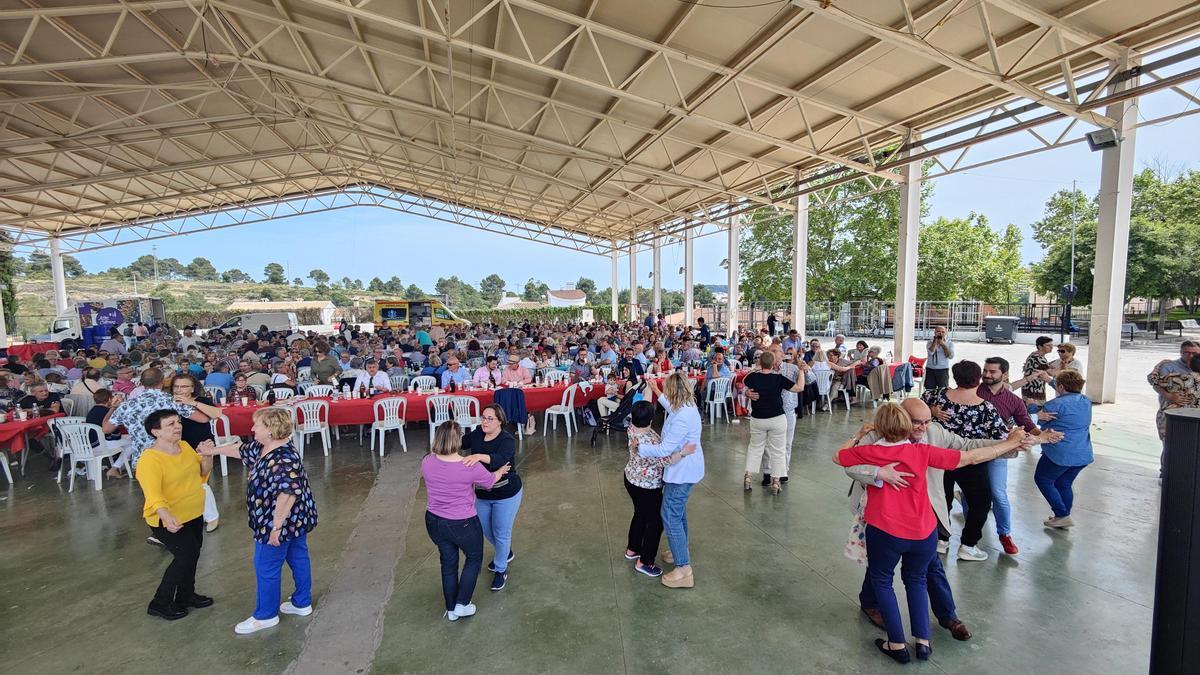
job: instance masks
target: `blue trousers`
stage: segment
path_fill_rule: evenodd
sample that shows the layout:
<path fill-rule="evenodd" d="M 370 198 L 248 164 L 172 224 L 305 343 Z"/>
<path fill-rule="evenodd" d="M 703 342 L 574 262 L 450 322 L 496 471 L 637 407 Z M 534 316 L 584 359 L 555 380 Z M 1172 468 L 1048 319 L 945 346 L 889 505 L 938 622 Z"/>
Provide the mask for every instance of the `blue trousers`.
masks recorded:
<path fill-rule="evenodd" d="M 901 567 L 901 575 L 905 588 L 913 636 L 918 639 L 929 639 L 931 635 L 926 581 L 932 558 L 936 558 L 936 527 L 923 540 L 910 540 L 893 536 L 869 524 L 866 533 L 866 542 L 868 567 L 867 574 L 878 602 L 878 608 L 884 620 L 889 641 L 893 643 L 905 643 L 906 639 L 893 584 L 894 569 L 898 563 Z"/>
<path fill-rule="evenodd" d="M 425 517 L 427 532 L 439 552 L 444 600 L 447 611 L 452 611 L 457 604 L 470 604 L 482 565 L 483 547 L 483 537 L 479 519 L 474 516 L 468 519 L 454 520 L 443 518 L 427 511 Z M 466 557 L 460 576 L 458 566 L 460 549 Z"/>
<path fill-rule="evenodd" d="M 493 563 L 497 572 L 506 572 L 509 553 L 511 549 L 512 530 L 523 496 L 523 488 L 513 496 L 499 500 L 476 498 L 476 508 L 483 535 L 493 545 L 495 557 Z"/>
<path fill-rule="evenodd" d="M 301 534 L 298 538 L 281 542 L 278 547 L 256 541 L 254 553 L 254 565 L 256 576 L 257 599 L 253 617 L 262 621 L 277 617 L 281 594 L 281 572 L 285 561 L 291 570 L 295 586 L 295 590 L 290 599 L 295 607 L 308 607 L 312 604 L 311 589 L 311 568 L 307 542 L 307 534 Z"/>
<path fill-rule="evenodd" d="M 956 608 L 950 586 L 943 567 L 938 556 L 934 554 L 926 574 L 927 590 L 933 614 L 940 621 L 947 622 L 957 620 Z M 859 598 L 861 607 L 865 609 L 878 609 L 878 603 L 868 574 L 864 574 L 864 579 Z"/>
<path fill-rule="evenodd" d="M 1056 517 L 1065 517 L 1071 514 L 1073 503 L 1073 492 L 1072 485 L 1077 476 L 1086 467 L 1082 466 L 1067 467 L 1056 464 L 1043 455 L 1040 459 L 1035 470 L 1034 480 L 1039 490 L 1047 501 Z"/>
<path fill-rule="evenodd" d="M 675 567 L 690 565 L 690 559 L 688 547 L 688 526 L 686 510 L 686 504 L 694 484 L 690 483 L 664 483 L 661 512 L 664 528 L 673 557 Z"/>
<path fill-rule="evenodd" d="M 992 513 L 995 519 L 997 534 L 1002 536 L 1011 534 L 1011 508 L 1008 497 L 1007 492 L 1008 460 L 998 458 L 986 463 L 991 487 L 992 507 Z"/>

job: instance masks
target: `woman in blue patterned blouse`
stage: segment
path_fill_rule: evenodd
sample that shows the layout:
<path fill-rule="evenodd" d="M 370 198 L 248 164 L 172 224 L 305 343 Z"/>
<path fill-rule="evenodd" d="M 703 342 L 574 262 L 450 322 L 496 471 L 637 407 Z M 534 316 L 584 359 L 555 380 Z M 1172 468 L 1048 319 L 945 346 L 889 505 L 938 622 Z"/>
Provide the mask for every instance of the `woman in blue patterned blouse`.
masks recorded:
<path fill-rule="evenodd" d="M 197 449 L 200 455 L 220 454 L 243 461 L 248 470 L 247 487 L 248 520 L 255 539 L 254 565 L 257 581 L 257 601 L 253 615 L 235 626 L 236 634 L 249 634 L 279 624 L 278 612 L 306 617 L 312 613 L 311 572 L 306 536 L 317 524 L 317 511 L 301 459 L 292 442 L 293 427 L 290 416 L 284 409 L 272 407 L 258 410 L 253 415 L 253 440 L 244 444 L 234 443 L 218 446 L 207 440 Z M 284 561 L 289 565 L 295 584 L 295 591 L 287 602 L 279 604 L 281 571 Z"/>

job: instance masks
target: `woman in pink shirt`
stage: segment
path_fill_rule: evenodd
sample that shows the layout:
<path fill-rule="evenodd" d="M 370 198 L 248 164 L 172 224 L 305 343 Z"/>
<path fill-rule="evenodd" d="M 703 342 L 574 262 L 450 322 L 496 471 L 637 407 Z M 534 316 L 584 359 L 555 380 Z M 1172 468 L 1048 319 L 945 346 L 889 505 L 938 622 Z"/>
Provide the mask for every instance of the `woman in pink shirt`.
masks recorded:
<path fill-rule="evenodd" d="M 439 550 L 447 620 L 453 621 L 477 613 L 471 599 L 482 564 L 483 552 L 483 532 L 475 507 L 475 485 L 488 490 L 500 478 L 508 473 L 511 467 L 507 464 L 492 472 L 487 471 L 475 456 L 465 457 L 460 455 L 462 431 L 457 423 L 450 421 L 441 424 L 436 431 L 430 454 L 422 458 L 421 469 L 426 485 L 428 499 L 425 520 L 428 534 Z M 460 576 L 458 567 L 460 550 L 466 557 Z"/>
<path fill-rule="evenodd" d="M 865 512 L 868 579 L 875 591 L 889 640 L 876 639 L 877 649 L 897 662 L 908 663 L 910 659 L 893 584 L 894 570 L 899 562 L 906 593 L 917 658 L 926 661 L 932 652 L 929 642 L 931 631 L 926 583 L 927 571 L 936 551 L 936 516 L 929 501 L 925 480 L 927 467 L 951 470 L 967 465 L 988 461 L 1020 447 L 1024 430 L 1014 430 L 1007 441 L 966 454 L 922 443 L 910 443 L 913 421 L 900 406 L 888 402 L 876 412 L 873 429 L 883 438 L 877 444 L 854 447 L 873 427 L 866 425 L 836 452 L 834 462 L 842 466 L 869 464 L 880 466 L 894 464 L 896 469 L 906 473 L 910 486 L 905 489 L 869 486 Z"/>

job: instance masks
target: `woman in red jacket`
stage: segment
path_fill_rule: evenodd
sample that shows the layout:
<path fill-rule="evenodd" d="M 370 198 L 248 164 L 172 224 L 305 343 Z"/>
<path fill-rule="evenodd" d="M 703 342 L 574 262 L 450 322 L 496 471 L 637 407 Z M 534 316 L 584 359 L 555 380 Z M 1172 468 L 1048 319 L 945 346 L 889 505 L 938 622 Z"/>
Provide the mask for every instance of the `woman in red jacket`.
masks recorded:
<path fill-rule="evenodd" d="M 867 424 L 836 452 L 834 462 L 842 466 L 869 464 L 883 466 L 895 463 L 897 470 L 912 474 L 909 488 L 903 490 L 869 487 L 865 513 L 868 578 L 875 591 L 889 640 L 876 639 L 875 643 L 879 650 L 897 662 L 908 663 L 910 659 L 896 596 L 892 586 L 895 567 L 900 563 L 918 659 L 927 660 L 931 654 L 926 572 L 936 552 L 936 518 L 929 501 L 925 480 L 927 467 L 951 470 L 967 465 L 987 461 L 1018 448 L 1024 435 L 1023 429 L 1014 430 L 1007 441 L 975 452 L 965 453 L 909 441 L 913 422 L 899 405 L 888 403 L 876 412 L 873 429 L 883 438 L 878 444 L 854 447 L 872 427 Z"/>

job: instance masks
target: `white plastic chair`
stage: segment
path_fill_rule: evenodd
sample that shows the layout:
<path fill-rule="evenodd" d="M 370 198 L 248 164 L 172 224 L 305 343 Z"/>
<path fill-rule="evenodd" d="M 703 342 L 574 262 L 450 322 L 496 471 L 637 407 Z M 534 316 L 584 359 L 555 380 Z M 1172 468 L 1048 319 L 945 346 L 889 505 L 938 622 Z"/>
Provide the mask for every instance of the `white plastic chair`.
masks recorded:
<path fill-rule="evenodd" d="M 437 427 L 443 423 L 454 419 L 451 412 L 453 396 L 447 395 L 433 395 L 426 398 L 426 403 L 429 428 L 429 439 L 430 447 L 432 447 L 435 432 Z"/>
<path fill-rule="evenodd" d="M 608 377 L 613 370 L 613 366 L 609 365 L 599 366 L 598 370 L 601 376 L 602 381 L 607 381 Z"/>
<path fill-rule="evenodd" d="M 810 402 L 810 409 L 812 414 L 815 414 L 818 401 L 823 401 L 827 412 L 832 413 L 832 405 L 831 396 L 830 396 L 835 373 L 831 370 L 814 370 L 813 373 L 817 387 L 818 396 L 816 400 Z M 847 409 L 849 408 L 849 403 L 848 392 L 842 391 L 846 395 Z"/>
<path fill-rule="evenodd" d="M 227 392 L 224 387 L 214 386 L 207 386 L 203 388 L 210 399 L 212 399 L 215 405 L 222 405 L 225 401 L 227 397 Z"/>
<path fill-rule="evenodd" d="M 571 379 L 571 375 L 570 372 L 553 369 L 548 372 L 545 378 L 547 386 L 553 386 L 562 383 L 569 383 Z"/>
<path fill-rule="evenodd" d="M 289 399 L 293 398 L 296 395 L 294 390 L 282 387 L 277 387 L 270 390 L 274 392 L 275 400 L 277 401 Z"/>
<path fill-rule="evenodd" d="M 311 382 L 312 380 L 311 367 L 301 367 L 297 369 L 297 382 Z"/>
<path fill-rule="evenodd" d="M 732 371 L 737 371 L 743 369 L 743 365 L 741 361 L 737 359 L 734 359 L 728 362 Z"/>
<path fill-rule="evenodd" d="M 541 379 L 546 380 L 551 372 L 561 372 L 554 368 L 546 367 L 537 369 L 536 373 L 536 377 Z"/>
<path fill-rule="evenodd" d="M 393 375 L 389 377 L 392 392 L 402 392 L 407 389 L 409 377 L 405 375 Z"/>
<path fill-rule="evenodd" d="M 78 411 L 81 415 L 85 415 L 95 405 L 93 395 L 89 393 L 83 393 L 79 394 L 68 394 L 61 397 L 65 401 L 69 400 L 73 402 L 73 410 Z M 64 405 L 64 411 L 66 410 Z"/>
<path fill-rule="evenodd" d="M 325 456 L 329 456 L 331 447 L 329 422 L 330 408 L 328 401 L 321 399 L 307 399 L 295 402 L 290 408 L 295 429 L 294 433 L 299 453 L 302 459 L 304 455 L 304 447 L 307 436 L 314 433 L 319 434 L 322 442 Z"/>
<path fill-rule="evenodd" d="M 405 432 L 405 421 L 407 406 L 407 399 L 398 396 L 379 399 L 374 404 L 374 421 L 371 426 L 371 450 L 374 451 L 376 437 L 378 433 L 379 441 L 379 456 L 384 457 L 386 434 L 389 431 L 397 431 L 403 451 L 407 452 Z"/>
<path fill-rule="evenodd" d="M 210 430 L 214 437 L 214 443 L 218 446 L 241 441 L 238 437 L 233 435 L 231 431 L 231 424 L 229 418 L 225 415 L 220 415 L 219 417 L 210 419 Z M 223 455 L 218 455 L 221 469 L 221 476 L 228 476 L 228 458 Z"/>
<path fill-rule="evenodd" d="M 711 424 L 715 423 L 716 418 L 720 417 L 728 420 L 729 416 L 726 405 L 732 391 L 732 378 L 713 378 L 706 386 L 707 391 L 706 402 Z"/>
<path fill-rule="evenodd" d="M 836 332 L 837 328 L 837 321 L 827 321 L 825 328 L 825 336 L 831 337 L 835 337 Z"/>
<path fill-rule="evenodd" d="M 79 424 L 86 423 L 86 418 L 81 416 L 65 416 L 47 420 L 47 427 L 50 432 L 49 437 L 60 450 L 58 454 L 60 457 L 64 454 L 61 450 L 65 447 L 65 440 L 62 434 L 58 429 L 59 425 L 72 424 Z M 25 461 L 30 453 L 27 447 L 26 451 L 22 453 L 22 463 L 21 467 L 23 475 L 25 470 Z M 61 483 L 62 472 L 65 467 L 61 465 L 56 475 L 56 482 Z"/>
<path fill-rule="evenodd" d="M 69 398 L 64 397 L 60 399 L 60 404 L 63 411 L 67 416 L 73 416 L 75 411 L 75 401 Z"/>
<path fill-rule="evenodd" d="M 307 387 L 305 391 L 306 396 L 313 397 L 332 397 L 336 389 L 333 385 L 319 385 L 315 384 Z"/>
<path fill-rule="evenodd" d="M 68 452 L 71 456 L 70 466 L 66 467 L 70 475 L 69 487 L 68 491 L 72 493 L 76 475 L 75 468 L 76 464 L 84 463 L 88 464 L 88 475 L 94 477 L 96 491 L 101 490 L 103 474 L 101 464 L 101 459 L 119 456 L 122 450 L 120 447 L 109 447 L 101 427 L 83 422 L 64 423 L 57 424 L 58 433 L 62 436 L 64 456 Z M 93 438 L 97 444 L 93 448 Z M 65 467 L 68 462 L 63 462 Z"/>
<path fill-rule="evenodd" d="M 576 394 L 579 390 L 579 384 L 574 384 L 564 390 L 560 404 L 551 406 L 544 412 L 543 429 L 543 436 L 548 432 L 550 419 L 553 417 L 555 431 L 557 428 L 558 417 L 564 417 L 567 437 L 571 437 L 573 428 L 577 423 L 575 419 L 575 407 L 574 403 Z"/>
<path fill-rule="evenodd" d="M 266 387 L 262 385 L 256 384 L 248 384 L 247 386 L 254 389 L 257 395 L 257 400 L 261 401 L 265 399 Z"/>
<path fill-rule="evenodd" d="M 438 381 L 436 377 L 427 375 L 423 376 L 417 376 L 412 378 L 409 385 L 411 391 L 428 390 L 432 390 L 438 386 Z"/>
<path fill-rule="evenodd" d="M 469 430 L 473 430 L 481 424 L 479 406 L 479 400 L 471 396 L 454 396 L 452 402 L 454 419 L 465 431 Z"/>

